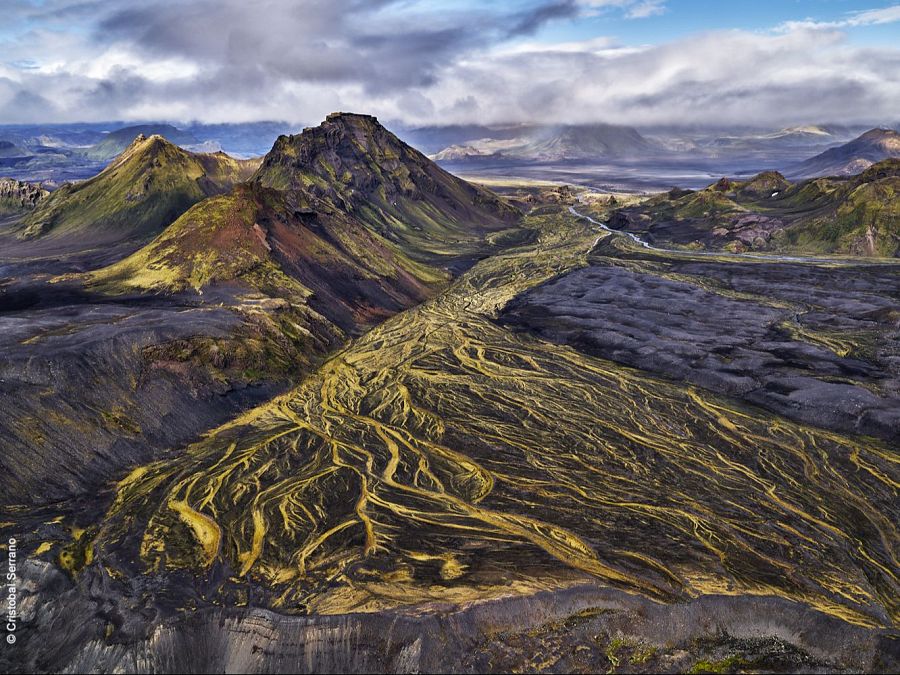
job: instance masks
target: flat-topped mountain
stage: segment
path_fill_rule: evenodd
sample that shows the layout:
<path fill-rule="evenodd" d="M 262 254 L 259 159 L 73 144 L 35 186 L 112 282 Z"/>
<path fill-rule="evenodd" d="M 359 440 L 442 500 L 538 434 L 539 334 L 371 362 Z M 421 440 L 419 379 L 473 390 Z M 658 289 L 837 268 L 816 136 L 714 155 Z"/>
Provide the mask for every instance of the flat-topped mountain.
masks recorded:
<path fill-rule="evenodd" d="M 225 192 L 238 182 L 248 179 L 259 163 L 253 160 L 236 160 L 222 153 L 196 154 L 185 151 L 158 135 L 147 137 L 138 135 L 128 148 L 95 177 L 83 182 L 64 185 L 42 201 L 24 220 L 20 237 L 50 236 L 76 236 L 95 243 L 131 240 L 146 240 L 154 236 L 194 204 L 208 196 Z"/>
<path fill-rule="evenodd" d="M 857 174 L 879 161 L 891 158 L 900 158 L 900 133 L 891 129 L 878 128 L 870 130 L 848 143 L 825 151 L 796 166 L 790 173 L 794 175 L 807 177 L 818 176 L 844 176 Z"/>

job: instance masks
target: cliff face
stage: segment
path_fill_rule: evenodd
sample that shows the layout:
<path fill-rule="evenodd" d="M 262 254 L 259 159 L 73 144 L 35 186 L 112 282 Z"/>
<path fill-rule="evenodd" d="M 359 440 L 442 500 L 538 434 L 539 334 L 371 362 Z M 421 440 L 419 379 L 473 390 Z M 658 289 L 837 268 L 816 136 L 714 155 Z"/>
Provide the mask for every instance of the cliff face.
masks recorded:
<path fill-rule="evenodd" d="M 141 606 L 136 597 L 119 596 L 116 582 L 109 577 L 92 579 L 90 593 L 74 588 L 63 575 L 42 563 L 26 563 L 19 652 L 29 657 L 11 660 L 12 649 L 3 650 L 0 662 L 6 669 L 31 671 L 188 672 L 303 673 L 330 672 L 505 672 L 540 671 L 554 666 L 564 672 L 599 672 L 627 664 L 644 672 L 717 672 L 712 668 L 747 667 L 757 672 L 895 671 L 899 662 L 889 649 L 890 635 L 850 625 L 795 603 L 772 597 L 706 596 L 680 604 L 664 605 L 588 582 L 524 597 L 507 597 L 454 608 L 437 606 L 414 614 L 387 611 L 330 616 L 286 616 L 260 609 L 214 608 L 167 618 L 154 608 Z"/>

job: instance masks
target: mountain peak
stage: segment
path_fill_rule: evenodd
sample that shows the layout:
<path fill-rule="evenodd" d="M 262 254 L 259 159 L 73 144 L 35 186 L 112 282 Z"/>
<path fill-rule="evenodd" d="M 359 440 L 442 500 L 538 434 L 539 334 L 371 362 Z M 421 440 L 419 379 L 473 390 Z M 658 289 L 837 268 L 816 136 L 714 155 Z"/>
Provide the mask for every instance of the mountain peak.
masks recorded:
<path fill-rule="evenodd" d="M 304 129 L 299 135 L 280 136 L 252 179 L 261 186 L 292 192 L 296 202 L 317 203 L 316 208 L 337 209 L 359 214 L 372 229 L 396 243 L 405 241 L 411 251 L 428 248 L 437 241 L 505 227 L 519 214 L 494 195 L 452 176 L 415 149 L 403 142 L 371 116 L 349 113 L 333 113 L 319 126 Z"/>
<path fill-rule="evenodd" d="M 325 122 L 337 122 L 358 123 L 362 122 L 380 125 L 380 124 L 375 116 L 365 114 L 348 112 L 341 112 L 340 111 L 331 113 L 326 116 Z"/>
<path fill-rule="evenodd" d="M 859 139 L 866 139 L 868 140 L 894 137 L 895 138 L 900 136 L 897 131 L 887 128 L 877 127 L 879 128 L 873 128 L 859 136 Z"/>

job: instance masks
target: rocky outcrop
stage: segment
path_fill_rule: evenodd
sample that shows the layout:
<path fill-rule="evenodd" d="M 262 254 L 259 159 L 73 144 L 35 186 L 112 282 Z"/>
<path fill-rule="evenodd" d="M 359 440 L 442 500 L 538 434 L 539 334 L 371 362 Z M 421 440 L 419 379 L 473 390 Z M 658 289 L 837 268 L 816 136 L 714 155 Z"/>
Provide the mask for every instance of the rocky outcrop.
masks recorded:
<path fill-rule="evenodd" d="M 42 188 L 33 184 L 8 178 L 0 178 L 0 214 L 7 213 L 24 213 L 32 210 L 44 199 L 48 196 L 49 192 Z"/>

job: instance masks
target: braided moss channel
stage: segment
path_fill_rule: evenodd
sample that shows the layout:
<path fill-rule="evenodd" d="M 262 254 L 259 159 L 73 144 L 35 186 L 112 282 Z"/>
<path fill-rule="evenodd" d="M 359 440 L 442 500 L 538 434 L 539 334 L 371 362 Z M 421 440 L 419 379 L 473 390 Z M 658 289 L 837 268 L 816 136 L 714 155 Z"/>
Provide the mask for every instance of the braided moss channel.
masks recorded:
<path fill-rule="evenodd" d="M 499 308 L 520 292 L 582 264 L 597 234 L 565 213 L 530 218 L 538 242 L 483 261 L 437 298 L 391 319 L 353 343 L 291 392 L 219 429 L 177 457 L 139 468 L 119 483 L 115 502 L 93 535 L 94 562 L 163 577 L 188 569 L 210 601 L 225 603 L 248 597 L 283 612 L 343 613 L 435 601 L 461 602 L 592 579 L 659 600 L 670 601 L 712 593 L 774 595 L 797 600 L 858 625 L 892 625 L 898 618 L 896 503 L 897 456 L 881 441 L 847 437 L 792 422 L 708 393 L 505 329 L 492 320 Z"/>

